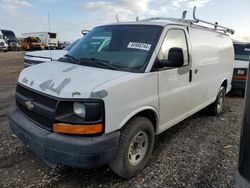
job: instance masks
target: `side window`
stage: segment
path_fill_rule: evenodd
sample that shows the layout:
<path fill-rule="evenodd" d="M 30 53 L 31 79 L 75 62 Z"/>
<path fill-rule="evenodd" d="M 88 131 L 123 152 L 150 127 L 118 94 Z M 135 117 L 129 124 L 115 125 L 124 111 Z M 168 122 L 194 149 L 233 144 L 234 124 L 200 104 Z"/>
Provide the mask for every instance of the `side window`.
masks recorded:
<path fill-rule="evenodd" d="M 184 66 L 188 65 L 188 50 L 186 36 L 184 31 L 180 29 L 172 29 L 168 31 L 161 48 L 159 56 L 160 59 L 164 59 L 167 60 L 168 58 L 168 54 L 170 49 L 176 47 L 181 48 L 183 49 L 184 61 Z"/>

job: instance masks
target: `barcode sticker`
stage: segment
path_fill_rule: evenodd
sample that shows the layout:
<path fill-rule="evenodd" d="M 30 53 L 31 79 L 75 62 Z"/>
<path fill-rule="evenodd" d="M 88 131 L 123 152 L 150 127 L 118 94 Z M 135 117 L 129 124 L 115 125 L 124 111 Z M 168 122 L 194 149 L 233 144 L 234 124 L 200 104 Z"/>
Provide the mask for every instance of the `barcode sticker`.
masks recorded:
<path fill-rule="evenodd" d="M 126 47 L 129 48 L 138 49 L 142 50 L 149 51 L 151 47 L 151 44 L 141 43 L 133 42 L 129 42 L 128 46 Z"/>

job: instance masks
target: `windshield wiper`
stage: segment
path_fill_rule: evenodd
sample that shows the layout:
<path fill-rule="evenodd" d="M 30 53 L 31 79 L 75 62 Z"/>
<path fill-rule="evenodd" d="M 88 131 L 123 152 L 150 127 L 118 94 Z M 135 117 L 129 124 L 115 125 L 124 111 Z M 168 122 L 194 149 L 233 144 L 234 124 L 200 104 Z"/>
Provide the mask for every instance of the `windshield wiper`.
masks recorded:
<path fill-rule="evenodd" d="M 80 61 L 78 60 L 74 57 L 67 54 L 65 55 L 63 55 L 65 56 L 61 58 L 58 60 L 62 60 L 61 61 L 65 59 L 65 58 L 70 60 L 72 63 L 76 64 Z"/>
<path fill-rule="evenodd" d="M 98 67 L 109 68 L 107 69 L 117 70 L 117 68 L 115 66 L 111 65 L 109 61 L 99 59 L 93 58 L 80 58 L 80 61 L 77 63 L 82 64 L 86 64 L 90 66 L 93 65 Z"/>

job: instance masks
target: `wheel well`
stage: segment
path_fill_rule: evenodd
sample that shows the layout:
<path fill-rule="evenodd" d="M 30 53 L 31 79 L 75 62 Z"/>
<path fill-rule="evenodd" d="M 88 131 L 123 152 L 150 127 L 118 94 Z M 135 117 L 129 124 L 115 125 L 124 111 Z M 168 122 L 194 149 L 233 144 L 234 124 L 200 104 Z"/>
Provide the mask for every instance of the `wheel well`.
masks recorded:
<path fill-rule="evenodd" d="M 144 110 L 134 115 L 133 117 L 138 116 L 140 116 L 148 118 L 152 123 L 154 127 L 155 132 L 156 132 L 157 120 L 158 122 L 155 112 L 152 110 Z"/>
<path fill-rule="evenodd" d="M 224 80 L 222 84 L 222 86 L 224 86 L 227 92 L 227 83 L 228 85 L 227 80 Z"/>

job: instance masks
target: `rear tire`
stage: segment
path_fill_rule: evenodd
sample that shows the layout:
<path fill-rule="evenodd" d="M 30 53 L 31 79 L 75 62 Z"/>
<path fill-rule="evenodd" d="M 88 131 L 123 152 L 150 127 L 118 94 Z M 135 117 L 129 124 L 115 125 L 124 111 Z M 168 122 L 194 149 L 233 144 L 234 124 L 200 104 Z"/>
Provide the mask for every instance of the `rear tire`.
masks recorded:
<path fill-rule="evenodd" d="M 110 168 L 116 173 L 120 176 L 127 179 L 132 177 L 136 175 L 145 168 L 148 162 L 152 152 L 154 144 L 155 137 L 155 133 L 152 122 L 148 119 L 144 117 L 135 117 L 127 123 L 121 131 L 121 135 L 116 154 L 113 160 L 109 164 Z"/>
<path fill-rule="evenodd" d="M 223 110 L 223 106 L 226 92 L 226 90 L 224 86 L 221 86 L 216 98 L 216 101 L 210 105 L 210 108 L 211 114 L 217 116 L 215 115 L 219 115 L 221 114 Z"/>

